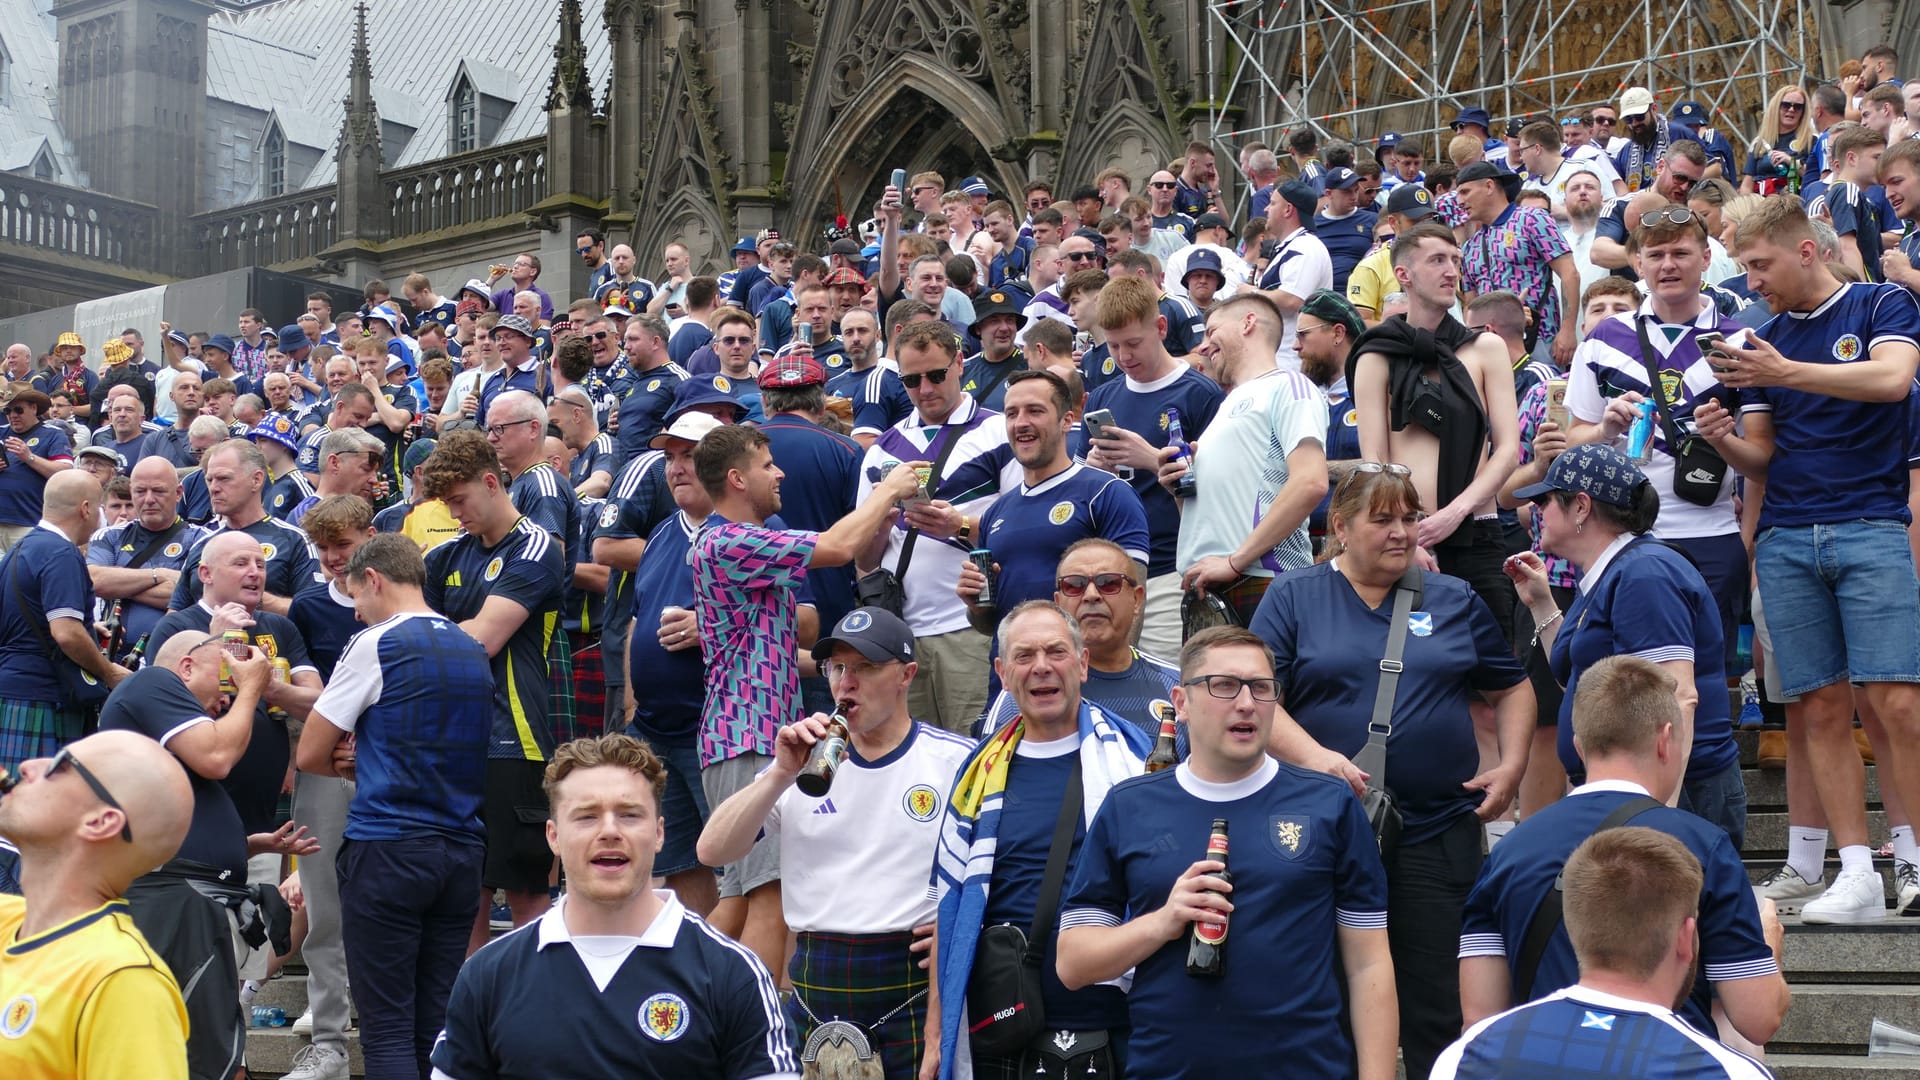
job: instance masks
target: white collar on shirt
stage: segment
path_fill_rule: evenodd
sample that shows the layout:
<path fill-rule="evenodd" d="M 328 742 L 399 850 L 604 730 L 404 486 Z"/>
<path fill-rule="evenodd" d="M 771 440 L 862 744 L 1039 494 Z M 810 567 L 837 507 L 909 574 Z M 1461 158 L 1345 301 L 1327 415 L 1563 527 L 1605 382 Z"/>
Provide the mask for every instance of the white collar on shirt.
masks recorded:
<path fill-rule="evenodd" d="M 1568 793 L 1568 797 L 1604 792 L 1634 794 L 1651 797 L 1650 792 L 1639 784 L 1626 780 L 1595 780 L 1579 786 Z"/>
<path fill-rule="evenodd" d="M 1591 567 L 1584 570 L 1579 579 L 1578 591 L 1582 593 L 1589 591 L 1590 584 L 1598 582 L 1605 571 L 1616 556 L 1629 544 L 1638 538 L 1634 533 L 1623 533 L 1606 547 Z"/>

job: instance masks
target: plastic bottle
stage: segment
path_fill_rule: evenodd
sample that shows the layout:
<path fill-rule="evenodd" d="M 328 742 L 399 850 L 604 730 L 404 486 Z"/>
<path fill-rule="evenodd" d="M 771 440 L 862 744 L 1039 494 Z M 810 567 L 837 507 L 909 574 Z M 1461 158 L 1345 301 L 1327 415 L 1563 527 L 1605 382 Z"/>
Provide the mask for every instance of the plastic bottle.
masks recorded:
<path fill-rule="evenodd" d="M 255 1005 L 251 1010 L 251 1026 L 271 1028 L 286 1027 L 291 1023 L 284 1010 L 278 1007 L 262 1006 Z"/>

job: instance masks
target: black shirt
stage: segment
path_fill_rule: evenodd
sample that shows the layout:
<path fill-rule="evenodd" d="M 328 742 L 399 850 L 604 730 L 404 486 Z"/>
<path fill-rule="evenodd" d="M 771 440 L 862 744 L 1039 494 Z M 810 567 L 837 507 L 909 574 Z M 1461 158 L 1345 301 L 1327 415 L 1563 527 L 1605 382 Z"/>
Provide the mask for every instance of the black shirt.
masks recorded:
<path fill-rule="evenodd" d="M 117 686 L 101 710 L 100 730 L 127 730 L 142 733 L 167 746 L 173 738 L 197 725 L 213 722 L 213 718 L 175 672 L 166 668 L 149 666 L 139 669 Z M 231 796 L 222 783 L 199 774 L 187 767 L 194 799 L 190 828 L 178 852 L 179 857 L 211 865 L 227 872 L 232 883 L 246 882 L 247 833 Z"/>

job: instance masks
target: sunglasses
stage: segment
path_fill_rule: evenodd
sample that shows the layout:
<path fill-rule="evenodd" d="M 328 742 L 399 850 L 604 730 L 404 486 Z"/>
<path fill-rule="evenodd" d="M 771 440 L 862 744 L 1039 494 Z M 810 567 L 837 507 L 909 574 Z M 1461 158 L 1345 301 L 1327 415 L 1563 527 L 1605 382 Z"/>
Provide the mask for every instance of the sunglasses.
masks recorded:
<path fill-rule="evenodd" d="M 590 246 L 577 247 L 575 253 L 583 255 L 589 254 L 593 250 Z"/>
<path fill-rule="evenodd" d="M 611 331 L 600 331 L 584 335 L 593 340 L 606 340 L 612 336 Z"/>
<path fill-rule="evenodd" d="M 1028 201 L 1026 205 L 1029 210 L 1037 211 L 1047 208 L 1050 204 L 1050 200 L 1037 198 Z"/>
<path fill-rule="evenodd" d="M 1674 205 L 1662 208 L 1642 214 L 1639 219 L 1639 227 L 1644 229 L 1658 226 L 1667 223 L 1682 225 L 1690 223 L 1696 219 L 1696 215 L 1687 207 Z M 1683 181 L 1690 186 L 1694 181 L 1676 174 L 1674 181 Z"/>
<path fill-rule="evenodd" d="M 1175 189 L 1178 185 L 1173 182 L 1150 182 L 1149 186 L 1155 189 L 1168 190 Z"/>
<path fill-rule="evenodd" d="M 1064 256 L 1068 261 L 1078 262 L 1083 261 L 1094 261 L 1099 257 L 1097 253 L 1093 252 L 1076 252 L 1069 253 Z"/>
<path fill-rule="evenodd" d="M 1596 125 L 1612 125 L 1615 121 L 1615 117 L 1609 116 L 1593 116 L 1592 123 Z"/>
<path fill-rule="evenodd" d="M 1804 102 L 1784 101 L 1780 103 L 1780 108 L 1784 111 L 1788 110 L 1797 111 L 1804 111 L 1807 106 Z"/>
<path fill-rule="evenodd" d="M 749 336 L 725 336 L 717 339 L 720 344 L 727 346 L 743 346 L 753 344 L 754 339 Z"/>
<path fill-rule="evenodd" d="M 1354 465 L 1336 489 L 1336 496 L 1359 477 L 1365 475 L 1384 475 L 1403 478 L 1411 476 L 1410 468 L 1400 464 L 1363 461 Z"/>
<path fill-rule="evenodd" d="M 63 769 L 69 769 L 81 779 L 105 805 L 120 812 L 124 818 L 120 835 L 124 842 L 131 844 L 133 840 L 125 809 L 95 776 L 71 754 L 70 748 L 62 748 L 51 760 L 43 774 L 43 779 L 52 778 Z"/>
<path fill-rule="evenodd" d="M 1132 582 L 1125 574 L 1110 572 L 1090 576 L 1086 575 L 1063 575 L 1056 579 L 1056 591 L 1063 595 L 1076 598 L 1084 595 L 1090 584 L 1102 595 L 1107 596 L 1117 595 Z"/>
<path fill-rule="evenodd" d="M 951 362 L 947 367 L 923 373 L 901 374 L 899 378 L 902 384 L 908 389 L 918 389 L 924 379 L 933 385 L 940 385 L 945 383 L 952 369 Z"/>

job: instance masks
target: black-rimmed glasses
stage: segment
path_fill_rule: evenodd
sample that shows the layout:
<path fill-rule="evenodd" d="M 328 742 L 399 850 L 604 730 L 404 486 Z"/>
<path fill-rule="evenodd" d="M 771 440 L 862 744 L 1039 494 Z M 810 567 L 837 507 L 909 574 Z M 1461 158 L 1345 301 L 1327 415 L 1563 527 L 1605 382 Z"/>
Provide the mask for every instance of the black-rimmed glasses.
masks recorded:
<path fill-rule="evenodd" d="M 531 424 L 541 422 L 536 418 L 529 418 L 487 426 L 485 430 L 487 435 L 494 437 L 503 436 L 511 427 L 521 424 Z"/>
<path fill-rule="evenodd" d="M 1192 687 L 1204 685 L 1209 695 L 1222 700 L 1235 700 L 1244 688 L 1252 693 L 1254 700 L 1262 702 L 1277 702 L 1279 695 L 1279 684 L 1275 678 L 1263 678 L 1245 679 L 1236 676 L 1212 674 L 1196 676 L 1183 682 L 1183 686 Z"/>

